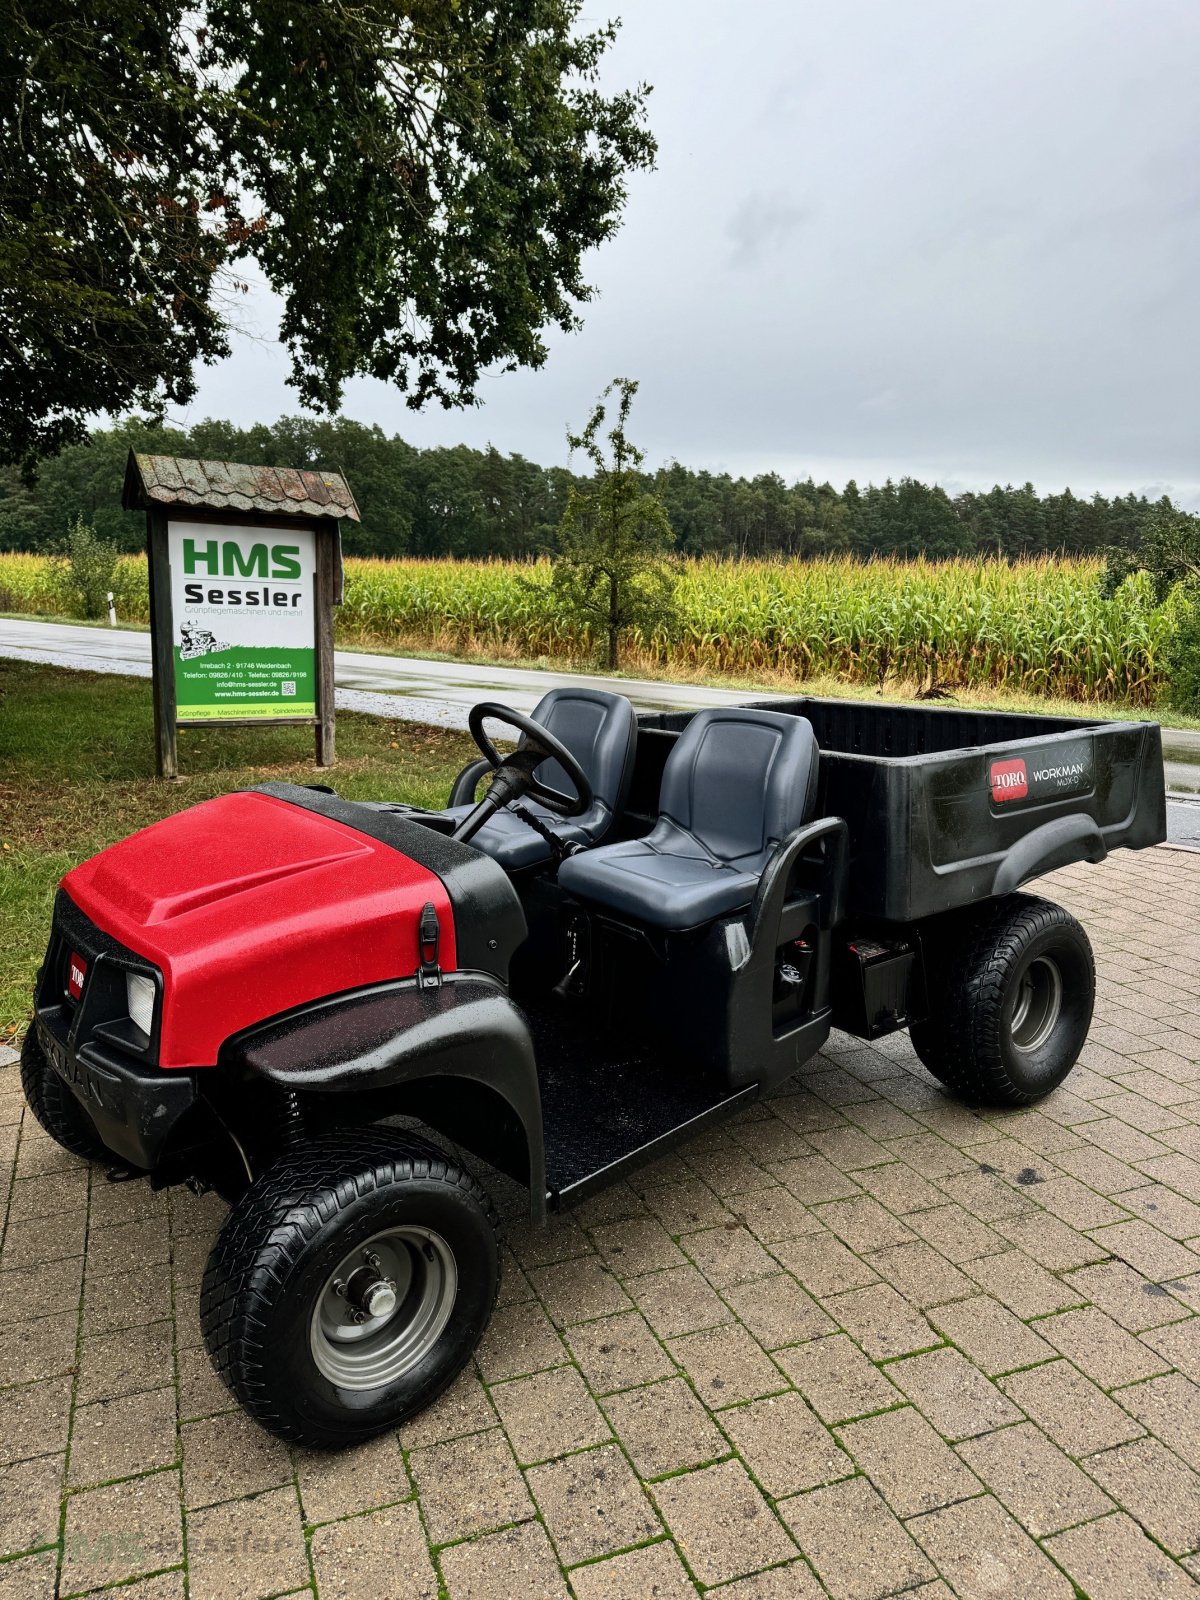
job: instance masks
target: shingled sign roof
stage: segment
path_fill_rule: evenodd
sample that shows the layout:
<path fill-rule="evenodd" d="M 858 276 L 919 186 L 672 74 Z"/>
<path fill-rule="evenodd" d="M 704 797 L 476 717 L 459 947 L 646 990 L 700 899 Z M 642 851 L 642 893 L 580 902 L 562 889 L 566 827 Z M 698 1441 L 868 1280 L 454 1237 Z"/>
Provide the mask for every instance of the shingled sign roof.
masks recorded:
<path fill-rule="evenodd" d="M 256 466 L 219 461 L 207 461 L 131 452 L 128 459 L 123 496 L 124 509 L 146 509 L 150 504 L 209 510 L 297 515 L 322 519 L 361 521 L 353 495 L 343 477 L 335 472 Z"/>

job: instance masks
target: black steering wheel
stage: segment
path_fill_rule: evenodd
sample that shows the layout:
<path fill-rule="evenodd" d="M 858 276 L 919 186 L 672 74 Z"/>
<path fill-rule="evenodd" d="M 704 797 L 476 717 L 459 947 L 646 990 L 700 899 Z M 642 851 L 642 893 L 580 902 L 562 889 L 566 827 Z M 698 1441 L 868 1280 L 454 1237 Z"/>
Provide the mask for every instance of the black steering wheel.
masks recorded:
<path fill-rule="evenodd" d="M 561 741 L 529 716 L 497 703 L 484 701 L 471 708 L 468 720 L 469 732 L 495 774 L 487 794 L 455 830 L 454 837 L 465 843 L 502 805 L 529 797 L 556 815 L 566 818 L 580 816 L 593 805 L 593 789 L 580 763 Z M 499 753 L 484 726 L 486 720 L 497 721 L 522 735 L 522 743 L 506 756 Z M 546 784 L 537 777 L 536 768 L 551 758 L 563 769 L 574 793 L 565 793 Z"/>

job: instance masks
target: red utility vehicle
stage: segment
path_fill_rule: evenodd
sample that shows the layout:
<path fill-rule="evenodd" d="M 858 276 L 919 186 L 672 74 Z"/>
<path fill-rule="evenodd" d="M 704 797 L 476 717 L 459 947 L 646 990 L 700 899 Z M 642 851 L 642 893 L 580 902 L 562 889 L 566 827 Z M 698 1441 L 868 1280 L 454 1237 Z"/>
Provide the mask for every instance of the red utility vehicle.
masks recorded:
<path fill-rule="evenodd" d="M 68 1150 L 152 1180 L 216 1186 L 232 1203 L 203 1280 L 200 1311 L 210 1355 L 238 1401 L 277 1435 L 319 1446 L 354 1442 L 408 1417 L 443 1391 L 472 1355 L 495 1302 L 499 1270 L 495 1209 L 475 1174 L 483 1164 L 527 1186 L 533 1218 L 578 1199 L 786 1079 L 818 1051 L 835 1025 L 868 1039 L 908 1025 L 921 1060 L 955 1093 L 997 1105 L 1026 1105 L 1062 1082 L 1090 1027 L 1094 981 L 1087 936 L 1063 909 L 1015 891 L 1048 868 L 1165 836 L 1158 727 L 802 700 L 638 717 L 623 697 L 589 689 L 553 689 L 530 717 L 485 703 L 469 719 L 482 756 L 461 773 L 445 811 L 342 800 L 328 788 L 272 785 L 202 803 L 105 850 L 64 877 L 21 1062 L 25 1093 L 38 1122 Z M 492 719 L 521 740 L 502 755 L 484 725 Z"/>

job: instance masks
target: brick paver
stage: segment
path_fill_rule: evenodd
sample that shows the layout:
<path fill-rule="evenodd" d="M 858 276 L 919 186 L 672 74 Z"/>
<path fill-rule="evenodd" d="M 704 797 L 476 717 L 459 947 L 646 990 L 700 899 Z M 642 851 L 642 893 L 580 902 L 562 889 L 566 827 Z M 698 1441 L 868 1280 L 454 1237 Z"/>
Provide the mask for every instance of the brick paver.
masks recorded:
<path fill-rule="evenodd" d="M 1100 985 L 1092 1037 L 1067 1085 L 1027 1113 L 981 1113 L 954 1103 L 920 1066 L 903 1034 L 872 1046 L 841 1036 L 777 1094 L 541 1232 L 511 1214 L 500 1308 L 472 1367 L 429 1411 L 394 1433 L 341 1456 L 284 1448 L 238 1412 L 206 1360 L 196 1310 L 196 1287 L 223 1210 L 214 1197 L 115 1183 L 59 1152 L 24 1112 L 14 1054 L 0 1049 L 0 1457 L 0 1600 L 50 1600 L 111 1590 L 110 1600 L 266 1600 L 267 1596 L 633 1600 L 711 1595 L 718 1600 L 970 1600 L 977 1596 L 1200 1599 L 1200 855 L 1158 850 L 1065 870 L 1038 886 L 1085 921 L 1096 949 Z"/>

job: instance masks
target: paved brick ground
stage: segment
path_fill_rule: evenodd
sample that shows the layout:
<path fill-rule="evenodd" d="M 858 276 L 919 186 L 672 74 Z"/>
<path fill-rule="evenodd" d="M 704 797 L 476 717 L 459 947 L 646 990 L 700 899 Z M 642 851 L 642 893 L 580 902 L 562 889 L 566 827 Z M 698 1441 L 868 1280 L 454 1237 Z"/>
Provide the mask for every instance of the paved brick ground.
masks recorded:
<path fill-rule="evenodd" d="M 213 1199 L 114 1184 L 61 1154 L 24 1115 L 15 1067 L 0 1067 L 0 1149 L 5 1221 L 0 1268 L 0 1600 L 42 1600 L 122 1584 L 120 1600 L 247 1600 L 306 1591 L 330 1600 L 670 1600 L 707 1591 L 724 1600 L 871 1600 L 891 1594 L 971 1600 L 1174 1600 L 1200 1590 L 1200 858 L 1162 849 L 1060 874 L 1044 886 L 1086 921 L 1102 975 L 1093 1039 L 1068 1086 L 1028 1113 L 978 1115 L 946 1099 L 899 1036 L 873 1049 L 841 1037 L 787 1090 L 541 1234 L 514 1224 L 501 1305 L 475 1366 L 429 1414 L 353 1455 L 324 1458 L 284 1449 L 232 1409 L 199 1344 L 195 1290 L 222 1207 Z"/>

